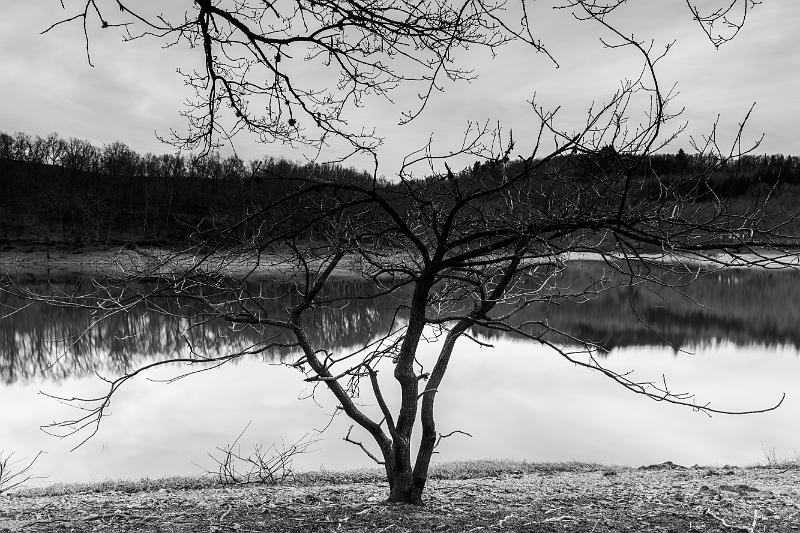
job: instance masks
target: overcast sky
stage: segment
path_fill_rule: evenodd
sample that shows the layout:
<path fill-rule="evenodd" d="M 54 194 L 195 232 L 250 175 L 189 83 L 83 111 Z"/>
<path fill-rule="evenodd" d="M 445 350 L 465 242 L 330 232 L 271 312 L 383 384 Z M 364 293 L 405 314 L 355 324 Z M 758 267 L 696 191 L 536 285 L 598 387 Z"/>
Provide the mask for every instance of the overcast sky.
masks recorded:
<path fill-rule="evenodd" d="M 11 133 L 19 131 L 42 136 L 54 131 L 65 137 L 84 138 L 101 145 L 118 139 L 140 152 L 174 152 L 156 139 L 156 134 L 183 127 L 177 111 L 188 94 L 175 68 L 196 66 L 198 51 L 179 47 L 164 50 L 157 41 L 123 43 L 119 32 L 91 30 L 94 67 L 87 65 L 81 27 L 76 24 L 42 36 L 39 32 L 64 14 L 58 0 L 6 2 L 0 22 L 0 82 L 3 103 L 0 107 L 0 130 Z M 747 24 L 736 40 L 715 51 L 680 0 L 633 0 L 617 20 L 622 30 L 663 45 L 677 38 L 676 46 L 658 66 L 663 86 L 679 83 L 673 109 L 686 108 L 681 120 L 690 122 L 687 131 L 669 150 L 689 149 L 688 137 L 708 131 L 719 113 L 721 140 L 731 140 L 736 127 L 754 101 L 757 105 L 745 137 L 754 140 L 766 134 L 758 153 L 800 154 L 800 3 L 796 0 L 767 0 L 752 11 Z M 536 91 L 538 102 L 549 107 L 561 106 L 565 129 L 577 127 L 591 101 L 601 101 L 616 88 L 618 79 L 635 74 L 637 62 L 629 50 L 605 50 L 597 39 L 603 34 L 593 24 L 576 22 L 567 11 L 554 11 L 549 0 L 529 0 L 537 34 L 561 65 L 557 70 L 545 57 L 515 48 L 502 49 L 496 59 L 474 51 L 460 59 L 472 65 L 480 79 L 469 84 L 447 85 L 445 93 L 435 95 L 422 119 L 401 128 L 396 125 L 405 106 L 375 102 L 359 112 L 358 119 L 374 125 L 387 142 L 381 154 L 381 174 L 391 175 L 404 154 L 420 146 L 431 133 L 442 151 L 456 144 L 467 121 L 499 121 L 507 129 L 513 129 L 519 153 L 524 153 L 536 121 L 527 102 Z M 244 160 L 276 154 L 296 158 L 300 155 L 281 146 L 257 144 L 251 138 L 236 138 L 236 149 Z M 152 0 L 137 0 L 137 4 L 162 5 Z M 700 4 L 720 4 L 728 2 L 709 0 Z M 171 0 L 170 9 L 181 3 Z"/>

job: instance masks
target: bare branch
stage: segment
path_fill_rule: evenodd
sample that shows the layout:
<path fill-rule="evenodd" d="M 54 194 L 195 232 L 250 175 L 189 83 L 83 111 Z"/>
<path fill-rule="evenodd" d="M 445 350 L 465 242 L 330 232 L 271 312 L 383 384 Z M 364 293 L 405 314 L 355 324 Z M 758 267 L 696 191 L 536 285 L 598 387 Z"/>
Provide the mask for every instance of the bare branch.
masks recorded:
<path fill-rule="evenodd" d="M 376 463 L 384 466 L 385 462 L 381 460 L 369 451 L 366 447 L 362 442 L 353 440 L 350 436 L 351 432 L 355 425 L 351 425 L 345 437 L 342 439 L 347 442 L 355 445 L 362 449 L 365 454 Z"/>
<path fill-rule="evenodd" d="M 29 458 L 14 459 L 15 454 L 13 452 L 5 453 L 0 453 L 0 494 L 10 491 L 21 486 L 27 482 L 34 479 L 42 479 L 42 477 L 32 475 L 31 470 L 36 462 L 43 452 L 39 450 L 33 458 Z"/>

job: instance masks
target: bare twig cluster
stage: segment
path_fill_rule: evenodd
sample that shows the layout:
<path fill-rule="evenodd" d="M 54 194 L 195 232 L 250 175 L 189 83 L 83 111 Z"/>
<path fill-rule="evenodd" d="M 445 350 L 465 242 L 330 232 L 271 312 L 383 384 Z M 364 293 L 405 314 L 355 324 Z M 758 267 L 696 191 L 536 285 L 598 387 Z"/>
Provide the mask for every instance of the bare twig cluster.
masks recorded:
<path fill-rule="evenodd" d="M 69 14 L 43 30 L 43 34 L 69 23 L 82 23 L 87 55 L 91 64 L 89 28 L 96 23 L 101 29 L 121 29 L 126 40 L 156 39 L 170 46 L 185 44 L 203 51 L 203 70 L 182 73 L 194 95 L 183 114 L 190 129 L 184 136 L 173 132 L 172 140 L 180 146 L 209 148 L 245 129 L 265 142 L 304 143 L 320 149 L 331 136 L 346 140 L 354 152 L 373 152 L 382 141 L 375 131 L 348 127 L 348 111 L 362 107 L 369 98 L 391 99 L 396 87 L 408 84 L 418 85 L 418 101 L 403 113 L 402 122 L 412 121 L 423 111 L 432 95 L 441 88 L 443 80 L 470 80 L 473 76 L 470 68 L 456 65 L 456 53 L 471 47 L 483 47 L 493 51 L 511 41 L 523 41 L 546 54 L 545 48 L 532 35 L 524 1 L 520 18 L 501 0 L 468 0 L 463 2 L 387 0 L 369 2 L 316 0 L 312 2 L 293 0 L 270 2 L 231 0 L 186 2 L 183 16 L 152 12 L 130 1 L 80 0 L 62 4 Z"/>
<path fill-rule="evenodd" d="M 33 458 L 15 458 L 14 452 L 0 452 L 0 494 L 4 493 L 19 487 L 33 479 L 38 479 L 38 477 L 33 475 L 32 468 L 42 453 L 40 450 Z"/>
<path fill-rule="evenodd" d="M 242 453 L 240 441 L 248 427 L 246 427 L 233 442 L 217 448 L 216 452 L 207 454 L 214 464 L 213 469 L 206 469 L 206 474 L 211 476 L 219 483 L 223 485 L 263 484 L 273 485 L 279 484 L 292 478 L 294 472 L 292 467 L 294 458 L 298 455 L 310 452 L 315 442 L 306 435 L 291 444 L 282 443 L 280 447 L 273 445 L 267 448 L 257 444 L 251 453 Z"/>

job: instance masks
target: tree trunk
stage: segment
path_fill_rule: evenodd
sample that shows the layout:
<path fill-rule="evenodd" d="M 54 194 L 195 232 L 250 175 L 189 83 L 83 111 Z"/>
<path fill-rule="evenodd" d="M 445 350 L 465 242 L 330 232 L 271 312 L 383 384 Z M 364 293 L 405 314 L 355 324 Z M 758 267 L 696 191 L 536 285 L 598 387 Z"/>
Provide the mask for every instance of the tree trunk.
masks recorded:
<path fill-rule="evenodd" d="M 414 482 L 411 460 L 411 439 L 418 408 L 419 392 L 418 388 L 419 378 L 414 371 L 414 357 L 426 323 L 425 313 L 428 293 L 431 287 L 430 283 L 419 281 L 412 299 L 411 310 L 404 340 L 401 346 L 393 375 L 401 386 L 401 404 L 395 430 L 392 435 L 392 458 L 391 469 L 393 473 L 390 483 L 390 502 L 420 505 L 422 501 L 422 494 L 424 487 L 424 478 L 420 484 Z"/>
<path fill-rule="evenodd" d="M 420 483 L 415 483 L 410 468 L 404 472 L 394 472 L 393 477 L 393 481 L 390 486 L 390 493 L 388 501 L 394 503 L 398 503 L 418 505 L 422 505 L 422 495 L 424 488 L 424 480 Z"/>
<path fill-rule="evenodd" d="M 392 449 L 391 462 L 387 470 L 391 470 L 391 474 L 389 479 L 390 491 L 388 502 L 420 505 L 422 502 L 421 498 L 423 486 L 416 487 L 413 482 L 411 462 L 411 451 L 410 438 L 405 438 L 396 434 L 392 440 Z"/>

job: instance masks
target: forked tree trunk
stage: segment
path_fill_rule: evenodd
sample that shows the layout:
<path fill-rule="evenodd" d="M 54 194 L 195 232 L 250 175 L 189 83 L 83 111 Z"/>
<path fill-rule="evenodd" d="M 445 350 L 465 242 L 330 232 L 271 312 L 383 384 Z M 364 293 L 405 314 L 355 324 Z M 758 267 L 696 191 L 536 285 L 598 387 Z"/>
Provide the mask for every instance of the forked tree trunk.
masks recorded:
<path fill-rule="evenodd" d="M 410 456 L 410 439 L 403 439 L 402 441 L 396 440 L 393 444 L 393 460 L 391 465 L 392 473 L 390 479 L 390 492 L 388 501 L 394 503 L 398 503 L 418 505 L 422 505 L 422 496 L 425 484 L 425 479 L 417 479 L 412 470 Z"/>
<path fill-rule="evenodd" d="M 390 486 L 389 502 L 419 505 L 422 504 L 422 495 L 424 487 L 424 482 L 415 484 L 411 464 L 411 457 L 410 434 L 408 438 L 394 438 L 392 448 L 393 448 L 391 461 L 390 465 L 391 473 L 389 480 Z"/>
<path fill-rule="evenodd" d="M 394 454 L 400 453 L 404 454 L 400 461 L 394 461 L 387 470 L 390 487 L 389 502 L 419 505 L 423 503 L 422 498 L 427 480 L 428 469 L 434 448 L 434 443 L 425 443 L 426 438 L 423 434 L 423 441 L 418 452 L 413 471 L 410 462 L 410 446 L 394 445 Z"/>
<path fill-rule="evenodd" d="M 421 414 L 422 436 L 413 471 L 410 464 L 410 447 L 403 448 L 404 456 L 402 461 L 397 461 L 396 455 L 394 464 L 406 468 L 401 471 L 395 471 L 393 476 L 394 482 L 390 484 L 391 488 L 389 501 L 403 503 L 422 504 L 422 496 L 427 480 L 429 466 L 436 444 L 437 433 L 434 417 L 434 406 L 436 393 L 446 371 L 455 343 L 462 333 L 466 330 L 468 325 L 466 321 L 457 325 L 448 333 L 436 364 L 431 374 L 423 395 Z M 395 454 L 402 450 L 395 443 Z"/>
<path fill-rule="evenodd" d="M 389 502 L 422 505 L 422 496 L 427 480 L 429 466 L 436 444 L 437 436 L 434 415 L 435 396 L 443 378 L 452 355 L 455 343 L 468 326 L 468 321 L 462 321 L 451 330 L 446 337 L 439 356 L 423 393 L 422 398 L 422 408 L 420 414 L 422 430 L 422 436 L 413 469 L 411 463 L 411 429 L 414 425 L 409 425 L 404 435 L 396 435 L 393 439 L 393 451 L 390 464 L 391 466 Z M 414 415 L 412 419 L 416 418 L 417 396 L 412 398 Z"/>
<path fill-rule="evenodd" d="M 418 412 L 419 392 L 419 378 L 414 371 L 413 366 L 418 345 L 424 331 L 427 296 L 430 290 L 431 284 L 427 282 L 420 282 L 415 289 L 405 337 L 401 346 L 394 372 L 394 376 L 401 388 L 401 404 L 395 427 L 392 433 L 392 448 L 391 457 L 387 458 L 387 466 L 391 469 L 389 502 L 421 505 L 424 483 L 414 482 L 411 458 L 411 444 L 412 432 Z"/>
<path fill-rule="evenodd" d="M 389 502 L 418 505 L 422 505 L 422 496 L 424 488 L 424 481 L 421 486 L 414 483 L 412 475 L 409 471 L 403 475 L 394 474 L 394 482 L 390 488 Z"/>

